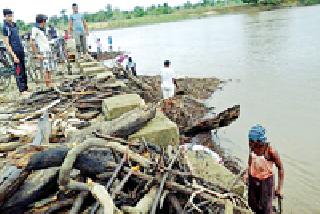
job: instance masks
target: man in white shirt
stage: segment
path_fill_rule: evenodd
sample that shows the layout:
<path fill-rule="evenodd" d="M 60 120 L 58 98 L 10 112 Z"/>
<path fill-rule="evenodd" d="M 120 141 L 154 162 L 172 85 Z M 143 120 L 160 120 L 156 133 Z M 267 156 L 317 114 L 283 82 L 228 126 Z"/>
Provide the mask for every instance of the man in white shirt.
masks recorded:
<path fill-rule="evenodd" d="M 175 74 L 173 70 L 170 66 L 171 64 L 169 60 L 165 60 L 164 62 L 164 66 L 161 70 L 161 86 L 162 94 L 164 101 L 164 109 L 166 110 L 171 103 L 170 98 L 174 96 L 175 94 L 175 87 L 176 85 Z"/>
<path fill-rule="evenodd" d="M 41 68 L 41 72 L 44 72 L 44 77 L 45 83 L 47 87 L 51 87 L 51 73 L 55 68 L 55 64 L 53 54 L 51 50 L 49 41 L 45 33 L 45 28 L 47 17 L 41 14 L 36 16 L 36 26 L 32 28 L 31 38 L 31 42 L 32 50 L 37 59 L 40 60 Z"/>

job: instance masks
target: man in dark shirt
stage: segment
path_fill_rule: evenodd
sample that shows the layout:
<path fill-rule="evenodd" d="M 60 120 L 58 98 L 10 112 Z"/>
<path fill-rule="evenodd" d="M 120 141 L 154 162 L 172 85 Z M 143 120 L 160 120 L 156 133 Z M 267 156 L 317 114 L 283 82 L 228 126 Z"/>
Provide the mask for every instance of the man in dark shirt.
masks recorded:
<path fill-rule="evenodd" d="M 13 22 L 13 12 L 9 9 L 4 9 L 3 12 L 4 17 L 3 32 L 4 39 L 3 40 L 9 53 L 12 57 L 13 59 L 16 72 L 16 78 L 17 86 L 20 92 L 24 94 L 28 94 L 27 92 L 28 88 L 27 83 L 27 78 L 25 68 L 25 60 L 24 49 L 22 45 L 21 39 L 20 39 L 18 27 L 17 28 L 16 23 Z"/>

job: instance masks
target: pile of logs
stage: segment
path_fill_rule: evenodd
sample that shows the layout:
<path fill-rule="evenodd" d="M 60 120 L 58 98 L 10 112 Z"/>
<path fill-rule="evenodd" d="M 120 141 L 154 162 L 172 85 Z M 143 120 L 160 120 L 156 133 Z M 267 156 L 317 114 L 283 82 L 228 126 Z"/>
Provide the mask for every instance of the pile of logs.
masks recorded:
<path fill-rule="evenodd" d="M 247 203 L 242 196 L 230 192 L 228 188 L 207 181 L 194 175 L 184 152 L 176 148 L 166 150 L 143 139 L 132 142 L 127 141 L 128 136 L 137 132 L 153 119 L 159 106 L 154 104 L 162 98 L 152 77 L 130 77 L 128 88 L 124 89 L 113 82 L 115 80 L 108 77 L 98 78 L 94 76 L 81 77 L 64 80 L 57 89 L 50 89 L 33 93 L 29 99 L 19 101 L 8 114 L 8 119 L 1 122 L 1 125 L 10 127 L 8 133 L 0 137 L 0 213 L 157 213 L 233 213 L 250 213 Z M 177 123 L 182 139 L 191 139 L 211 130 L 228 125 L 239 117 L 240 106 L 235 106 L 219 114 L 204 118 L 211 110 L 197 100 L 200 93 L 187 92 L 172 99 L 172 107 L 163 111 L 171 120 Z M 102 111 L 102 100 L 115 95 L 129 93 L 139 93 L 149 104 L 145 107 L 136 108 L 111 121 L 105 121 L 98 118 Z M 212 86 L 204 86 L 203 94 L 207 94 L 216 88 L 214 79 L 207 84 Z M 194 90 L 201 91 L 201 86 Z M 181 139 L 181 143 L 187 142 Z"/>
<path fill-rule="evenodd" d="M 125 139 L 144 125 L 155 116 L 155 107 L 151 106 L 146 109 L 137 108 L 115 120 L 99 124 L 99 130 L 93 125 L 87 128 L 85 133 L 69 140 L 65 143 L 50 144 L 37 146 L 31 145 L 25 145 L 8 154 L 6 165 L 1 169 L 0 178 L 0 213 L 63 213 L 67 212 L 74 213 L 194 213 L 200 212 L 209 213 L 217 213 L 234 211 L 240 213 L 250 213 L 246 201 L 240 196 L 229 192 L 226 188 L 206 181 L 193 175 L 183 151 L 179 150 L 165 151 L 157 146 L 148 142 L 129 142 Z M 96 130 L 89 135 L 89 130 Z"/>

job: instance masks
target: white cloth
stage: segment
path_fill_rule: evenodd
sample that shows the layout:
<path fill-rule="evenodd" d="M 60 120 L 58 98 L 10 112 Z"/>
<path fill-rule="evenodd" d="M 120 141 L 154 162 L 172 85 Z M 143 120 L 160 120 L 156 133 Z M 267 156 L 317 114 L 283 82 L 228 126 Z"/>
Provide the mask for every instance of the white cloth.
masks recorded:
<path fill-rule="evenodd" d="M 174 88 L 169 88 L 161 87 L 162 91 L 163 99 L 168 99 L 174 96 L 175 90 L 174 92 Z"/>
<path fill-rule="evenodd" d="M 177 78 L 175 76 L 174 70 L 170 67 L 165 67 L 161 69 L 161 74 L 160 72 L 161 78 L 161 87 L 164 88 L 174 88 L 174 86 L 173 79 Z"/>
<path fill-rule="evenodd" d="M 38 47 L 40 52 L 42 53 L 46 53 L 51 51 L 50 46 L 50 45 L 49 41 L 47 37 L 43 31 L 36 27 L 34 27 L 32 28 L 31 39 L 35 40 L 36 43 Z"/>
<path fill-rule="evenodd" d="M 180 146 L 180 149 L 187 150 L 198 151 L 202 151 L 210 155 L 216 163 L 221 164 L 223 163 L 223 161 L 221 157 L 215 152 L 209 149 L 209 148 L 202 145 L 197 145 L 185 144 Z"/>
<path fill-rule="evenodd" d="M 160 72 L 161 78 L 161 87 L 163 98 L 163 99 L 167 99 L 174 96 L 175 90 L 175 86 L 173 80 L 174 78 L 175 80 L 175 74 L 172 68 L 168 67 L 165 67 L 161 69 L 161 74 Z"/>

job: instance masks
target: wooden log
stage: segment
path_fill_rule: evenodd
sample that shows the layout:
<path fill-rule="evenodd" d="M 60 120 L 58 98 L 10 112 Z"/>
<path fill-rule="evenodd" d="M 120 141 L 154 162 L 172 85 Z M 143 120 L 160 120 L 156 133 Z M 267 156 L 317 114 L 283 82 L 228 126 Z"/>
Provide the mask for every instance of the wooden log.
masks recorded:
<path fill-rule="evenodd" d="M 108 214 L 112 214 L 114 213 L 116 208 L 111 197 L 105 187 L 97 183 L 95 183 L 91 181 L 91 182 L 88 183 L 89 188 L 94 197 L 96 198 L 103 207 L 104 213 Z"/>
<path fill-rule="evenodd" d="M 168 197 L 168 199 L 172 206 L 175 210 L 175 213 L 179 214 L 183 214 L 184 212 L 178 200 L 175 195 L 171 194 L 169 194 Z"/>
<path fill-rule="evenodd" d="M 148 193 L 138 202 L 136 206 L 132 207 L 128 206 L 122 206 L 121 208 L 125 213 L 132 214 L 140 213 L 141 214 L 147 214 L 151 210 L 153 202 L 155 199 L 157 193 L 157 189 L 156 187 L 152 187 Z"/>
<path fill-rule="evenodd" d="M 124 146 L 120 144 L 117 142 L 108 142 L 104 140 L 96 138 L 92 138 L 87 140 L 81 144 L 78 145 L 69 151 L 61 167 L 61 168 L 58 181 L 60 186 L 63 188 L 67 188 L 70 181 L 70 173 L 72 169 L 74 163 L 78 155 L 82 153 L 84 151 L 92 147 L 102 147 L 111 148 L 123 154 L 127 153 L 129 158 L 130 159 L 138 163 L 142 166 L 146 167 L 150 165 L 150 161 L 129 149 L 128 146 Z"/>
<path fill-rule="evenodd" d="M 19 142 L 10 142 L 8 143 L 0 143 L 0 152 L 6 152 L 14 150 L 18 147 L 23 145 L 25 145 Z"/>
<path fill-rule="evenodd" d="M 162 180 L 161 180 L 159 189 L 158 189 L 156 197 L 154 201 L 153 202 L 152 209 L 150 213 L 153 214 L 155 214 L 157 206 L 158 206 L 158 201 L 159 203 L 160 197 L 162 192 L 166 181 L 169 175 L 169 171 L 167 171 L 163 176 Z M 175 162 L 180 154 L 180 150 L 179 149 L 173 158 L 172 158 L 168 167 L 168 170 L 171 170 L 172 167 Z"/>
<path fill-rule="evenodd" d="M 43 114 L 42 118 L 39 119 L 38 123 L 38 127 L 36 135 L 31 145 L 38 146 L 43 144 L 48 146 L 51 133 L 52 127 L 51 121 L 49 121 L 49 115 L 47 111 L 46 110 Z"/>
<path fill-rule="evenodd" d="M 47 208 L 49 209 L 44 210 L 39 214 L 48 214 L 57 213 L 59 210 L 70 207 L 73 203 L 74 200 L 72 199 L 65 199 L 67 200 L 59 201 L 55 202 L 54 204 L 49 207 Z"/>
<path fill-rule="evenodd" d="M 215 117 L 214 118 L 204 119 L 199 122 L 191 127 L 183 131 L 184 135 L 190 137 L 190 136 L 194 136 L 201 133 L 206 133 L 214 129 L 230 125 L 231 123 L 239 117 L 240 113 L 240 105 L 236 105 L 220 113 Z"/>
<path fill-rule="evenodd" d="M 83 202 L 88 195 L 89 192 L 87 191 L 82 191 L 78 196 L 74 202 L 72 208 L 69 213 L 70 214 L 78 214 L 80 210 L 83 203 Z"/>
<path fill-rule="evenodd" d="M 15 166 L 11 165 L 5 165 L 0 171 L 0 207 L 2 206 L 3 202 L 7 199 L 12 196 L 12 194 L 16 191 L 26 178 L 27 178 L 28 174 L 27 172 L 21 169 L 19 169 Z"/>
<path fill-rule="evenodd" d="M 80 154 L 77 158 L 75 162 L 75 168 L 80 170 L 83 175 L 94 175 L 105 172 L 106 168 L 109 166 L 109 162 L 113 162 L 114 160 L 111 151 L 106 149 L 107 150 L 91 150 L 87 152 Z M 51 167 L 56 167 L 61 166 L 67 154 L 70 149 L 66 147 L 61 147 L 57 148 L 53 148 L 43 151 L 37 153 L 33 155 L 30 159 L 26 168 L 28 170 L 34 170 L 45 169 Z"/>
<path fill-rule="evenodd" d="M 170 181 L 166 181 L 165 184 L 165 188 L 172 191 L 178 192 L 182 194 L 190 195 L 194 193 L 196 190 L 200 190 L 197 187 L 197 189 L 190 187 L 185 186 L 175 182 Z M 217 204 L 225 206 L 225 199 L 220 199 L 215 196 L 203 191 L 196 196 L 204 200 L 210 201 Z M 132 174 L 136 176 L 141 179 L 151 182 L 159 183 L 162 181 L 160 181 L 156 178 L 149 175 L 144 174 L 140 172 L 134 171 Z M 237 211 L 244 214 L 252 214 L 248 206 L 244 207 L 234 206 L 234 211 Z M 129 170 L 128 168 L 127 171 Z"/>
<path fill-rule="evenodd" d="M 26 209 L 28 205 L 34 202 L 44 196 L 49 194 L 57 188 L 57 186 L 55 181 L 57 177 L 58 172 L 58 168 L 52 168 L 48 169 L 36 171 L 28 176 L 18 191 L 16 191 L 12 197 L 7 201 L 4 204 L 1 208 L 1 213 L 23 213 Z"/>
<path fill-rule="evenodd" d="M 86 137 L 86 136 L 90 135 L 94 132 L 98 131 L 105 135 L 109 135 L 121 137 L 126 137 L 132 134 L 137 131 L 141 128 L 149 121 L 155 117 L 156 111 L 156 107 L 152 106 L 146 109 L 142 108 L 137 108 L 124 114 L 118 118 L 111 121 L 99 122 L 95 123 L 88 127 L 81 130 L 74 131 L 67 139 L 67 142 L 75 143 L 76 142 L 82 142 Z"/>

